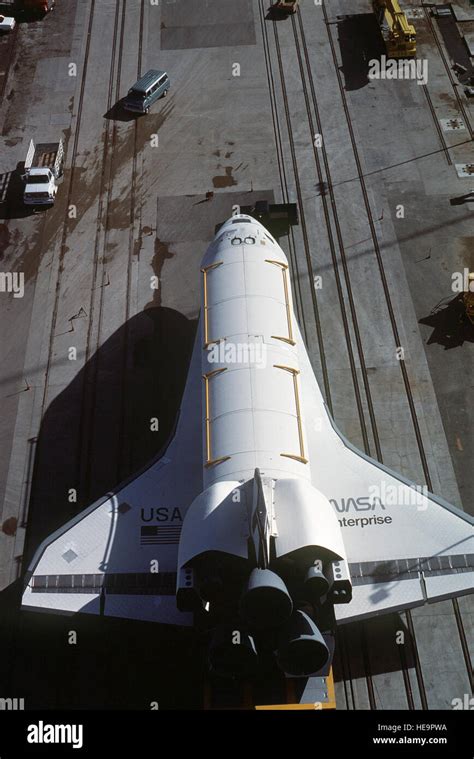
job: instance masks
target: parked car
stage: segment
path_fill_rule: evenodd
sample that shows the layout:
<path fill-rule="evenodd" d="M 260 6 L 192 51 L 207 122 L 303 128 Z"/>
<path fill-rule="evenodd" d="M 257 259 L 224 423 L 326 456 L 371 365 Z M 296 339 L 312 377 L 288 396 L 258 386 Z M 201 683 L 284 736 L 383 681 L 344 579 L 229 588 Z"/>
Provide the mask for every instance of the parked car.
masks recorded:
<path fill-rule="evenodd" d="M 63 172 L 64 152 L 63 140 L 53 143 L 36 143 L 31 139 L 24 165 L 25 173 L 23 177 L 25 185 L 23 198 L 25 205 L 38 206 L 53 205 L 58 189 L 58 181 Z"/>

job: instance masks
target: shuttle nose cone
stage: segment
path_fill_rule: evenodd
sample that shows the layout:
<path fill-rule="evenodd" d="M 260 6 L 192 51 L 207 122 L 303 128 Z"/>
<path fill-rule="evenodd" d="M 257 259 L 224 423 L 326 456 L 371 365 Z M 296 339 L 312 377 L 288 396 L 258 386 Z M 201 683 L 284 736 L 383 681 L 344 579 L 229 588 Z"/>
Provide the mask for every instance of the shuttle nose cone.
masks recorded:
<path fill-rule="evenodd" d="M 241 600 L 241 614 L 252 627 L 262 628 L 279 626 L 289 619 L 293 606 L 292 601 L 285 584 L 279 576 L 270 570 L 256 568 L 251 573 L 244 593 Z"/>

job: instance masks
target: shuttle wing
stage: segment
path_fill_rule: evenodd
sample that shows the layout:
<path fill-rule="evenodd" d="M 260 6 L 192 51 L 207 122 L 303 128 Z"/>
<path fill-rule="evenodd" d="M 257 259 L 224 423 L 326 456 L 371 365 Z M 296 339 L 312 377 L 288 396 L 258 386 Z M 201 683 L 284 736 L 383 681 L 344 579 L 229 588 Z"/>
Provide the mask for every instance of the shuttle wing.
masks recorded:
<path fill-rule="evenodd" d="M 196 341 L 175 435 L 164 455 L 116 490 L 92 505 L 42 543 L 34 556 L 23 597 L 23 608 L 32 610 L 62 612 L 68 614 L 80 612 L 175 624 L 191 624 L 191 616 L 177 611 L 175 598 L 177 554 L 182 521 L 191 502 L 202 489 L 201 430 L 200 406 L 195 399 L 200 395 L 200 387 L 193 384 L 200 381 L 199 362 L 199 341 Z"/>
<path fill-rule="evenodd" d="M 338 622 L 345 622 L 412 607 L 472 592 L 474 588 L 474 519 L 395 473 L 354 448 L 337 430 L 327 410 L 305 351 L 305 356 L 300 358 L 302 399 L 314 486 L 329 499 L 337 513 L 348 560 L 353 586 L 352 603 L 335 607 Z"/>

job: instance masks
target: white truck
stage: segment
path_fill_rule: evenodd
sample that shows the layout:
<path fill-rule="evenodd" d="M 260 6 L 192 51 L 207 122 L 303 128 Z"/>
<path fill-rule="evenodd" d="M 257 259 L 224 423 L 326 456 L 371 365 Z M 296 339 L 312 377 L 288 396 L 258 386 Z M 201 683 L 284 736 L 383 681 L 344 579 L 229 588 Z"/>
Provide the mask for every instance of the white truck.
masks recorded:
<path fill-rule="evenodd" d="M 33 139 L 31 139 L 24 166 L 25 170 L 23 177 L 25 184 L 23 199 L 26 205 L 50 205 L 54 204 L 58 188 L 58 181 L 63 172 L 64 150 L 63 140 L 53 143 L 41 143 L 35 144 Z"/>

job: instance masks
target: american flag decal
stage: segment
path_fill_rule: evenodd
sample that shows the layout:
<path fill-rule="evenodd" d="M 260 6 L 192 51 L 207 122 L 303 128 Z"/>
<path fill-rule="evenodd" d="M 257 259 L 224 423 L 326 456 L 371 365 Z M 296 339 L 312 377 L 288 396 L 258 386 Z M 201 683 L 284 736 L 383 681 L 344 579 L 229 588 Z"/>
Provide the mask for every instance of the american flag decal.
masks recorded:
<path fill-rule="evenodd" d="M 141 529 L 140 545 L 167 545 L 178 544 L 179 542 L 181 531 L 181 525 L 177 526 L 142 526 Z"/>

